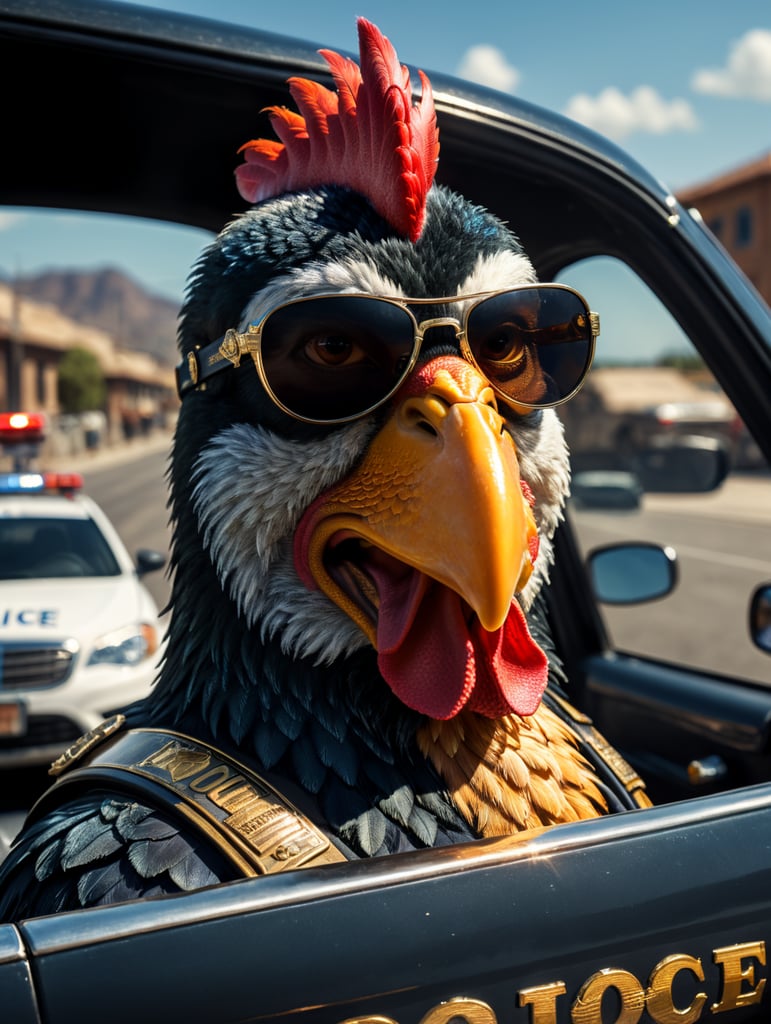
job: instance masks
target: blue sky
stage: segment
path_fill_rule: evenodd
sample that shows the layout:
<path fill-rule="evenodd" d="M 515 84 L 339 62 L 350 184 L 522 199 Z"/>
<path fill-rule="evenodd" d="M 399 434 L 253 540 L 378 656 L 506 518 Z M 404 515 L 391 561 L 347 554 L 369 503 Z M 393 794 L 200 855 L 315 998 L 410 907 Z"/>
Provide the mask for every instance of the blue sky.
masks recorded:
<path fill-rule="evenodd" d="M 612 138 L 673 190 L 706 180 L 771 151 L 771 2 L 767 0 L 652 0 L 634 6 L 613 0 L 587 0 L 583 2 L 519 3 L 513 0 L 454 5 L 445 0 L 284 0 L 270 3 L 241 0 L 166 0 L 145 5 L 187 12 L 303 38 L 336 49 L 357 51 L 355 17 L 363 15 L 376 23 L 393 42 L 403 63 L 474 79 L 581 120 Z M 0 274 L 32 274 L 48 268 L 118 266 L 154 292 L 181 299 L 186 273 L 207 240 L 202 232 L 152 228 L 156 243 L 149 248 L 136 229 L 100 220 L 0 211 Z"/>

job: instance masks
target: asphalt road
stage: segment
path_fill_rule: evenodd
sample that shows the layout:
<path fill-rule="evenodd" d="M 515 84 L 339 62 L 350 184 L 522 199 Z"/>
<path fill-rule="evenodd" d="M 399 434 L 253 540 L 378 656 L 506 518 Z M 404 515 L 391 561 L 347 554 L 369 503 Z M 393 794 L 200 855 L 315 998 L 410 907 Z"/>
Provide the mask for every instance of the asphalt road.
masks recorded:
<path fill-rule="evenodd" d="M 757 649 L 749 639 L 748 616 L 751 594 L 758 585 L 771 582 L 771 476 L 733 474 L 714 495 L 644 495 L 641 511 L 619 513 L 572 511 L 584 551 L 603 544 L 625 540 L 651 541 L 673 547 L 678 555 L 679 579 L 675 592 L 663 600 L 627 608 L 603 608 L 603 612 L 616 648 L 771 685 L 771 658 Z"/>
<path fill-rule="evenodd" d="M 114 524 L 129 552 L 133 557 L 139 548 L 149 548 L 164 552 L 168 556 L 171 538 L 166 505 L 168 492 L 165 476 L 168 457 L 168 444 L 159 439 L 145 453 L 131 459 L 131 449 L 123 454 L 124 460 L 95 459 L 91 468 L 86 460 L 78 467 L 84 476 L 84 489 L 102 508 Z M 169 597 L 170 587 L 165 570 L 146 575 L 145 583 L 160 608 L 164 608 Z M 136 446 L 136 453 L 144 451 L 144 447 Z"/>

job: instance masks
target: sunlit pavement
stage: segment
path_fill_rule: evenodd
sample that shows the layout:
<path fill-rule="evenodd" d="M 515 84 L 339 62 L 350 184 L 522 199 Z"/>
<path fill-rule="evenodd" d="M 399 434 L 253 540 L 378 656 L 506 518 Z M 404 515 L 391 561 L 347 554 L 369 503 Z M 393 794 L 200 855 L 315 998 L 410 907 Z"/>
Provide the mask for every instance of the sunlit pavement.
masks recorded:
<path fill-rule="evenodd" d="M 149 454 L 171 450 L 173 431 L 157 429 L 146 436 L 140 436 L 112 445 L 105 445 L 93 451 L 84 450 L 73 454 L 59 454 L 38 459 L 37 467 L 42 470 L 58 470 L 84 473 L 90 470 L 107 468 L 129 463 Z"/>
<path fill-rule="evenodd" d="M 771 472 L 737 473 L 731 473 L 719 489 L 711 493 L 683 494 L 645 494 L 643 500 L 645 508 L 651 511 L 676 511 L 679 515 L 691 513 L 701 516 L 713 515 L 720 518 L 771 522 Z"/>

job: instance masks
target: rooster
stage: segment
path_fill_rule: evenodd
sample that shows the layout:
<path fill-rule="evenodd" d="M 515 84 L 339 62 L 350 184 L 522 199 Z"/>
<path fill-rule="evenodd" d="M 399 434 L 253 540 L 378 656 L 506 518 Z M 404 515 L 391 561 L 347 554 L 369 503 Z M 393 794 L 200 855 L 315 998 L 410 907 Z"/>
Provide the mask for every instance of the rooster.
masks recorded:
<path fill-rule="evenodd" d="M 556 408 L 579 388 L 589 368 L 599 321 L 579 294 L 563 286 L 540 283 L 516 235 L 492 214 L 434 181 L 440 147 L 430 82 L 422 72 L 419 102 L 390 42 L 368 20 L 358 20 L 360 63 L 324 50 L 337 91 L 297 77 L 288 83 L 297 108 L 269 111 L 277 139 L 246 142 L 235 180 L 249 208 L 230 222 L 193 267 L 180 321 L 180 412 L 169 469 L 173 575 L 167 655 L 151 695 L 79 742 L 51 769 L 59 778 L 31 813 L 0 873 L 0 918 L 5 920 L 197 888 L 248 875 L 507 835 L 648 804 L 642 783 L 563 696 L 564 674 L 551 637 L 543 595 L 569 485 L 568 454 Z"/>

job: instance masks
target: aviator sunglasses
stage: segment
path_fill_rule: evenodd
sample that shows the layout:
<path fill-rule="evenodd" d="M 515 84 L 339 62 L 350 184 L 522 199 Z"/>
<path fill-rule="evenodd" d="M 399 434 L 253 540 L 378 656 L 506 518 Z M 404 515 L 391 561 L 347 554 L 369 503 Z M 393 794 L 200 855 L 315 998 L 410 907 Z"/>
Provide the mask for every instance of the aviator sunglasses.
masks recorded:
<path fill-rule="evenodd" d="M 425 299 L 379 297 L 368 294 L 339 293 L 299 298 L 272 308 L 242 333 L 230 328 L 221 339 L 189 353 L 176 370 L 180 396 L 231 366 L 239 366 L 242 356 L 251 356 L 263 387 L 276 405 L 299 421 L 322 424 L 344 423 L 366 415 L 388 401 L 415 367 L 426 332 L 440 328 L 451 328 L 459 342 L 462 356 L 476 367 L 505 402 L 528 409 L 542 409 L 562 404 L 579 390 L 590 367 L 599 330 L 599 315 L 590 311 L 582 295 L 565 285 L 539 284 L 463 296 Z M 451 307 L 463 302 L 462 316 L 440 315 L 418 320 L 420 306 Z"/>

